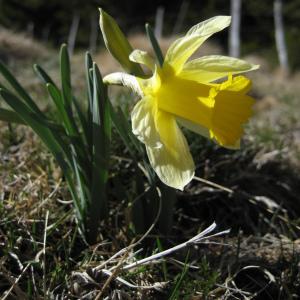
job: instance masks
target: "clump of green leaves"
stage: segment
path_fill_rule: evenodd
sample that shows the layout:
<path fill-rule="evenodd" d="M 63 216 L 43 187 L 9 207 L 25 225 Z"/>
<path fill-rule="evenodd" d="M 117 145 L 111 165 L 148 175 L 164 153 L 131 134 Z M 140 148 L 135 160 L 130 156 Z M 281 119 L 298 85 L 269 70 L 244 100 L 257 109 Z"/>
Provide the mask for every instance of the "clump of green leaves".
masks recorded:
<path fill-rule="evenodd" d="M 60 71 L 61 83 L 59 87 L 41 66 L 35 65 L 34 70 L 45 85 L 49 95 L 52 100 L 56 110 L 56 120 L 51 119 L 39 108 L 31 97 L 4 65 L 0 62 L 0 71 L 10 87 L 0 84 L 0 94 L 6 103 L 13 110 L 1 109 L 0 114 L 0 120 L 28 125 L 41 139 L 58 163 L 63 173 L 73 199 L 78 222 L 82 231 L 90 241 L 95 240 L 99 221 L 107 216 L 107 203 L 106 190 L 108 175 L 108 157 L 111 133 L 111 120 L 109 110 L 109 106 L 106 88 L 103 84 L 100 72 L 96 64 L 92 62 L 91 56 L 87 52 L 85 61 L 87 92 L 87 104 L 80 103 L 73 93 L 71 83 L 71 72 L 69 56 L 66 45 L 62 45 L 60 53 Z"/>
<path fill-rule="evenodd" d="M 100 71 L 88 52 L 85 57 L 86 95 L 85 101 L 79 101 L 74 94 L 71 82 L 71 69 L 70 60 L 66 45 L 62 45 L 60 52 L 60 85 L 56 84 L 46 71 L 40 65 L 34 65 L 34 70 L 45 86 L 49 96 L 55 106 L 55 116 L 49 116 L 38 107 L 35 101 L 4 65 L 0 61 L 0 72 L 8 85 L 0 84 L 0 96 L 11 109 L 0 108 L 0 120 L 12 123 L 17 123 L 29 126 L 37 134 L 56 160 L 63 173 L 73 200 L 77 221 L 82 232 L 88 241 L 95 242 L 99 231 L 100 221 L 108 217 L 108 188 L 111 133 L 111 124 L 113 123 L 117 131 L 128 149 L 134 165 L 133 181 L 138 197 L 131 204 L 134 229 L 137 233 L 144 233 L 156 220 L 162 233 L 168 233 L 172 227 L 173 207 L 176 198 L 175 191 L 156 181 L 154 172 L 145 158 L 144 149 L 132 133 L 130 124 L 122 110 L 113 108 L 107 94 L 107 86 L 103 83 Z M 143 73 L 141 66 L 130 61 L 128 56 L 132 48 L 113 18 L 101 10 L 100 21 L 103 36 L 108 49 L 124 68 L 136 74 Z M 156 54 L 161 54 L 159 47 L 150 27 L 146 26 L 148 36 Z M 142 165 L 136 161 L 137 153 L 142 159 Z M 148 180 L 146 184 L 144 178 Z"/>

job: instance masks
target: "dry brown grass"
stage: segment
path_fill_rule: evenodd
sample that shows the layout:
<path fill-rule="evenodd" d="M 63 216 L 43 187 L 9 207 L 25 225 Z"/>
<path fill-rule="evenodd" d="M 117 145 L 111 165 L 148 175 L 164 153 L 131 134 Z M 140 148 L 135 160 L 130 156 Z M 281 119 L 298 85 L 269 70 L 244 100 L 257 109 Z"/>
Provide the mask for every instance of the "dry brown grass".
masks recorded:
<path fill-rule="evenodd" d="M 46 56 L 49 54 L 49 50 L 45 46 L 23 33 L 17 33 L 11 30 L 1 27 L 0 28 L 0 59 L 5 60 L 3 61 L 9 62 L 13 60 L 19 60 L 17 61 L 26 60 L 31 60 Z"/>

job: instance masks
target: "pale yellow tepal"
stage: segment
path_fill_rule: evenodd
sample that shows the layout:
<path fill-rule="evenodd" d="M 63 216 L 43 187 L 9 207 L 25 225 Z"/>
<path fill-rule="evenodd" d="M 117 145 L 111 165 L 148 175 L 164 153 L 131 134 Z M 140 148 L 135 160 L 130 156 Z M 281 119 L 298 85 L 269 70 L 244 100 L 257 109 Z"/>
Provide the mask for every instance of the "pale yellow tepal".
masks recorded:
<path fill-rule="evenodd" d="M 141 98 L 132 111 L 132 131 L 145 146 L 151 164 L 159 178 L 167 185 L 181 190 L 193 179 L 195 167 L 187 142 L 178 124 L 213 140 L 221 146 L 234 149 L 238 148 L 243 131 L 243 126 L 252 114 L 253 98 L 247 95 L 251 84 L 250 80 L 243 76 L 233 76 L 242 73 L 257 69 L 258 65 L 253 65 L 239 59 L 223 56 L 206 56 L 189 61 L 190 56 L 198 49 L 201 44 L 213 34 L 229 26 L 231 18 L 227 16 L 217 16 L 192 27 L 185 36 L 173 42 L 167 51 L 162 68 L 145 52 L 140 50 L 134 50 L 130 55 L 130 61 L 144 64 L 154 73 L 150 78 L 144 79 L 124 73 L 114 73 L 105 77 L 104 81 L 111 84 L 121 84 L 134 90 Z"/>

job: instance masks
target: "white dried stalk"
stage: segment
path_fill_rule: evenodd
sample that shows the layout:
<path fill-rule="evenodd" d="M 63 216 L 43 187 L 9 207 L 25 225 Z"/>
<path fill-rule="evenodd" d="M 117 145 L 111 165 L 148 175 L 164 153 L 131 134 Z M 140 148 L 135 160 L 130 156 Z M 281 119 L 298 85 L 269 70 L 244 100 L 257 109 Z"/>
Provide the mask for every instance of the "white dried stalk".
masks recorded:
<path fill-rule="evenodd" d="M 123 270 L 128 270 L 148 263 L 151 261 L 159 260 L 164 257 L 176 251 L 180 250 L 189 246 L 201 243 L 204 239 L 208 239 L 214 237 L 222 235 L 229 233 L 230 230 L 226 230 L 212 235 L 206 236 L 210 233 L 216 228 L 216 224 L 215 222 L 194 237 L 185 242 L 168 249 L 145 258 L 130 264 L 126 265 L 121 268 Z M 108 270 L 112 271 L 117 267 L 113 267 Z"/>

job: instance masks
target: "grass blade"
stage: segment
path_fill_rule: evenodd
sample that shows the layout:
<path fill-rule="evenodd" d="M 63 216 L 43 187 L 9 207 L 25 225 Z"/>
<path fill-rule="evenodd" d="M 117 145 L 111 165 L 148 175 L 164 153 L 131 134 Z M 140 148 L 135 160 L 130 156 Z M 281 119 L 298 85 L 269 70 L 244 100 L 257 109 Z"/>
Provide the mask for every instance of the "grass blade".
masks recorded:
<path fill-rule="evenodd" d="M 26 124 L 16 113 L 10 110 L 5 109 L 1 108 L 0 109 L 0 120 L 5 122 L 21 124 L 23 125 Z"/>
<path fill-rule="evenodd" d="M 82 150 L 80 151 L 85 152 L 86 145 L 84 144 L 84 140 L 81 135 L 76 124 L 75 117 L 74 119 L 72 108 L 72 103 L 76 108 L 76 104 L 74 102 L 74 98 L 72 94 L 71 80 L 71 76 L 70 61 L 68 51 L 66 44 L 63 44 L 60 51 L 60 64 L 61 80 L 62 92 L 61 92 L 63 103 L 69 119 L 69 123 L 72 125 L 70 129 L 69 135 L 77 137 L 79 144 L 74 145 L 77 150 Z M 79 117 L 84 119 L 83 114 L 79 113 Z M 85 121 L 81 124 L 84 125 Z M 83 154 L 86 155 L 86 153 Z"/>
<path fill-rule="evenodd" d="M 93 164 L 92 177 L 92 190 L 91 201 L 89 211 L 89 216 L 88 237 L 90 241 L 95 241 L 98 231 L 99 221 L 107 216 L 107 204 L 106 185 L 108 178 L 109 147 L 111 135 L 111 129 L 109 109 L 106 88 L 103 84 L 100 72 L 95 62 L 93 65 L 93 110 L 92 108 L 93 141 L 92 145 L 93 149 L 93 159 L 92 166 Z"/>
<path fill-rule="evenodd" d="M 127 120 L 126 119 L 124 120 L 125 117 L 123 113 L 120 108 L 116 111 L 114 107 L 112 105 L 110 101 L 109 102 L 109 107 L 111 119 L 117 131 L 124 143 L 128 149 L 132 157 L 135 157 L 136 153 L 136 151 L 140 149 L 139 145 L 138 147 L 138 142 L 134 142 L 133 144 L 133 140 L 130 136 L 131 128 L 129 131 L 129 125 Z"/>
<path fill-rule="evenodd" d="M 89 52 L 86 52 L 85 59 L 85 71 L 87 88 L 88 106 L 88 111 L 92 112 L 91 111 L 93 106 L 93 81 L 91 76 L 90 75 L 90 69 L 91 71 L 93 67 L 93 63 L 92 58 Z"/>
<path fill-rule="evenodd" d="M 57 109 L 58 113 L 58 115 L 60 119 L 64 125 L 66 129 L 67 134 L 68 133 L 72 132 L 72 124 L 71 124 L 68 116 L 66 111 L 65 110 L 61 96 L 60 92 L 57 88 L 56 86 L 55 86 L 51 83 L 47 83 L 47 88 L 48 92 L 54 103 Z"/>
<path fill-rule="evenodd" d="M 74 166 L 80 173 L 85 172 L 78 177 L 79 181 L 78 184 L 81 184 L 82 181 L 89 182 L 89 177 L 87 169 L 89 168 L 88 155 L 88 151 L 86 150 L 86 146 L 84 142 L 84 139 L 80 133 L 74 117 L 73 115 L 72 106 L 74 98 L 72 94 L 71 79 L 70 61 L 68 51 L 66 44 L 63 44 L 60 51 L 60 62 L 61 84 L 62 88 L 61 97 L 66 112 L 68 117 L 68 123 L 72 126 L 70 126 L 68 134 L 73 141 L 72 145 L 73 161 Z"/>
<path fill-rule="evenodd" d="M 172 293 L 168 299 L 170 300 L 174 300 L 179 299 L 180 293 L 180 288 L 186 275 L 188 271 L 188 261 L 190 254 L 189 249 L 188 251 L 185 260 L 183 268 L 181 274 L 178 274 L 176 277 L 176 282 L 173 290 Z"/>
<path fill-rule="evenodd" d="M 79 119 L 82 130 L 83 131 L 84 139 L 85 142 L 88 143 L 89 130 L 88 125 L 88 121 L 84 112 L 78 101 L 75 97 L 73 97 L 73 101 L 76 111 L 77 115 Z"/>
<path fill-rule="evenodd" d="M 62 93 L 64 104 L 66 107 L 67 111 L 71 114 L 72 93 L 71 86 L 70 65 L 70 61 L 67 47 L 66 43 L 61 46 L 60 53 L 60 67 L 61 77 L 62 89 Z"/>
<path fill-rule="evenodd" d="M 75 134 L 73 128 L 73 124 L 72 124 L 63 104 L 62 97 L 60 92 L 57 87 L 48 82 L 47 89 L 57 109 L 59 118 L 64 125 L 65 131 L 67 135 L 67 139 L 73 147 L 71 151 L 69 151 L 68 155 L 68 159 L 73 167 L 75 172 L 76 170 L 84 174 L 84 180 L 88 185 L 89 179 L 89 159 L 86 155 L 85 147 L 80 147 L 81 143 L 80 137 Z M 74 164 L 74 159 L 74 155 L 76 159 L 76 167 Z"/>
<path fill-rule="evenodd" d="M 7 81 L 14 89 L 18 94 L 25 102 L 32 111 L 38 114 L 44 118 L 46 118 L 45 116 L 38 107 L 29 95 L 25 90 L 0 60 L 0 72 Z"/>
<path fill-rule="evenodd" d="M 146 26 L 145 25 L 147 35 L 152 45 L 154 52 L 159 63 L 162 68 L 164 60 L 164 58 L 161 49 L 155 36 L 151 26 L 147 23 Z"/>
<path fill-rule="evenodd" d="M 57 88 L 57 87 L 53 80 L 52 79 L 46 72 L 42 67 L 37 64 L 36 63 L 33 67 L 34 70 L 38 76 L 42 81 L 44 84 L 48 84 L 49 83 L 53 85 L 53 86 Z"/>
<path fill-rule="evenodd" d="M 87 114 L 87 137 L 86 135 L 88 145 L 92 145 L 93 134 L 92 131 L 92 124 L 93 114 L 92 110 L 93 106 L 93 76 L 92 72 L 93 64 L 92 58 L 89 52 L 86 52 L 85 59 L 85 74 L 86 78 L 87 94 L 88 101 Z M 90 151 L 89 152 L 90 156 L 92 156 L 92 147 L 90 147 Z"/>
<path fill-rule="evenodd" d="M 15 96 L 6 90 L 0 88 L 0 94 L 4 100 L 17 114 L 27 125 L 31 127 L 34 132 L 38 135 L 53 155 L 57 161 L 65 176 L 71 192 L 77 212 L 77 216 L 79 220 L 83 220 L 83 211 L 78 199 L 72 177 L 72 170 L 66 156 L 68 156 L 68 148 L 62 141 L 59 135 L 54 136 L 51 130 L 42 123 L 39 120 L 29 108 L 20 100 Z"/>
<path fill-rule="evenodd" d="M 9 83 L 17 93 L 24 101 L 26 107 L 34 113 L 32 116 L 33 116 L 46 126 L 55 130 L 62 132 L 63 128 L 52 122 L 48 120 L 46 116 L 38 107 L 29 95 L 15 78 L 5 66 L 0 62 L 0 72 L 3 76 Z M 1 84 L 0 83 L 0 87 L 3 91 L 8 89 Z"/>
<path fill-rule="evenodd" d="M 52 79 L 40 65 L 34 64 L 34 69 L 39 78 L 41 79 L 44 84 L 46 84 L 48 92 L 54 103 L 58 111 L 59 117 L 63 124 L 65 125 L 67 134 L 71 134 L 74 131 L 73 126 L 65 109 L 63 101 L 60 90 L 59 89 Z"/>
<path fill-rule="evenodd" d="M 63 104 L 62 97 L 60 91 L 55 86 L 48 82 L 47 87 L 48 92 L 55 104 L 57 109 L 59 118 L 64 125 L 65 131 L 68 137 L 68 141 L 75 147 L 72 152 L 75 156 L 80 165 L 79 169 L 85 174 L 85 180 L 87 183 L 89 178 L 88 174 L 89 166 L 88 159 L 90 158 L 85 154 L 87 154 L 86 147 L 81 147 L 82 140 L 81 140 L 79 135 L 77 135 L 74 129 L 70 119 L 67 113 Z M 73 161 L 73 159 L 70 160 Z"/>
<path fill-rule="evenodd" d="M 0 94 L 7 104 L 16 112 L 18 116 L 36 132 L 47 146 L 50 151 L 51 151 L 62 167 L 64 170 L 67 164 L 64 159 L 64 154 L 59 144 L 52 134 L 51 130 L 41 123 L 39 121 L 26 105 L 15 96 L 6 90 L 0 89 Z"/>

